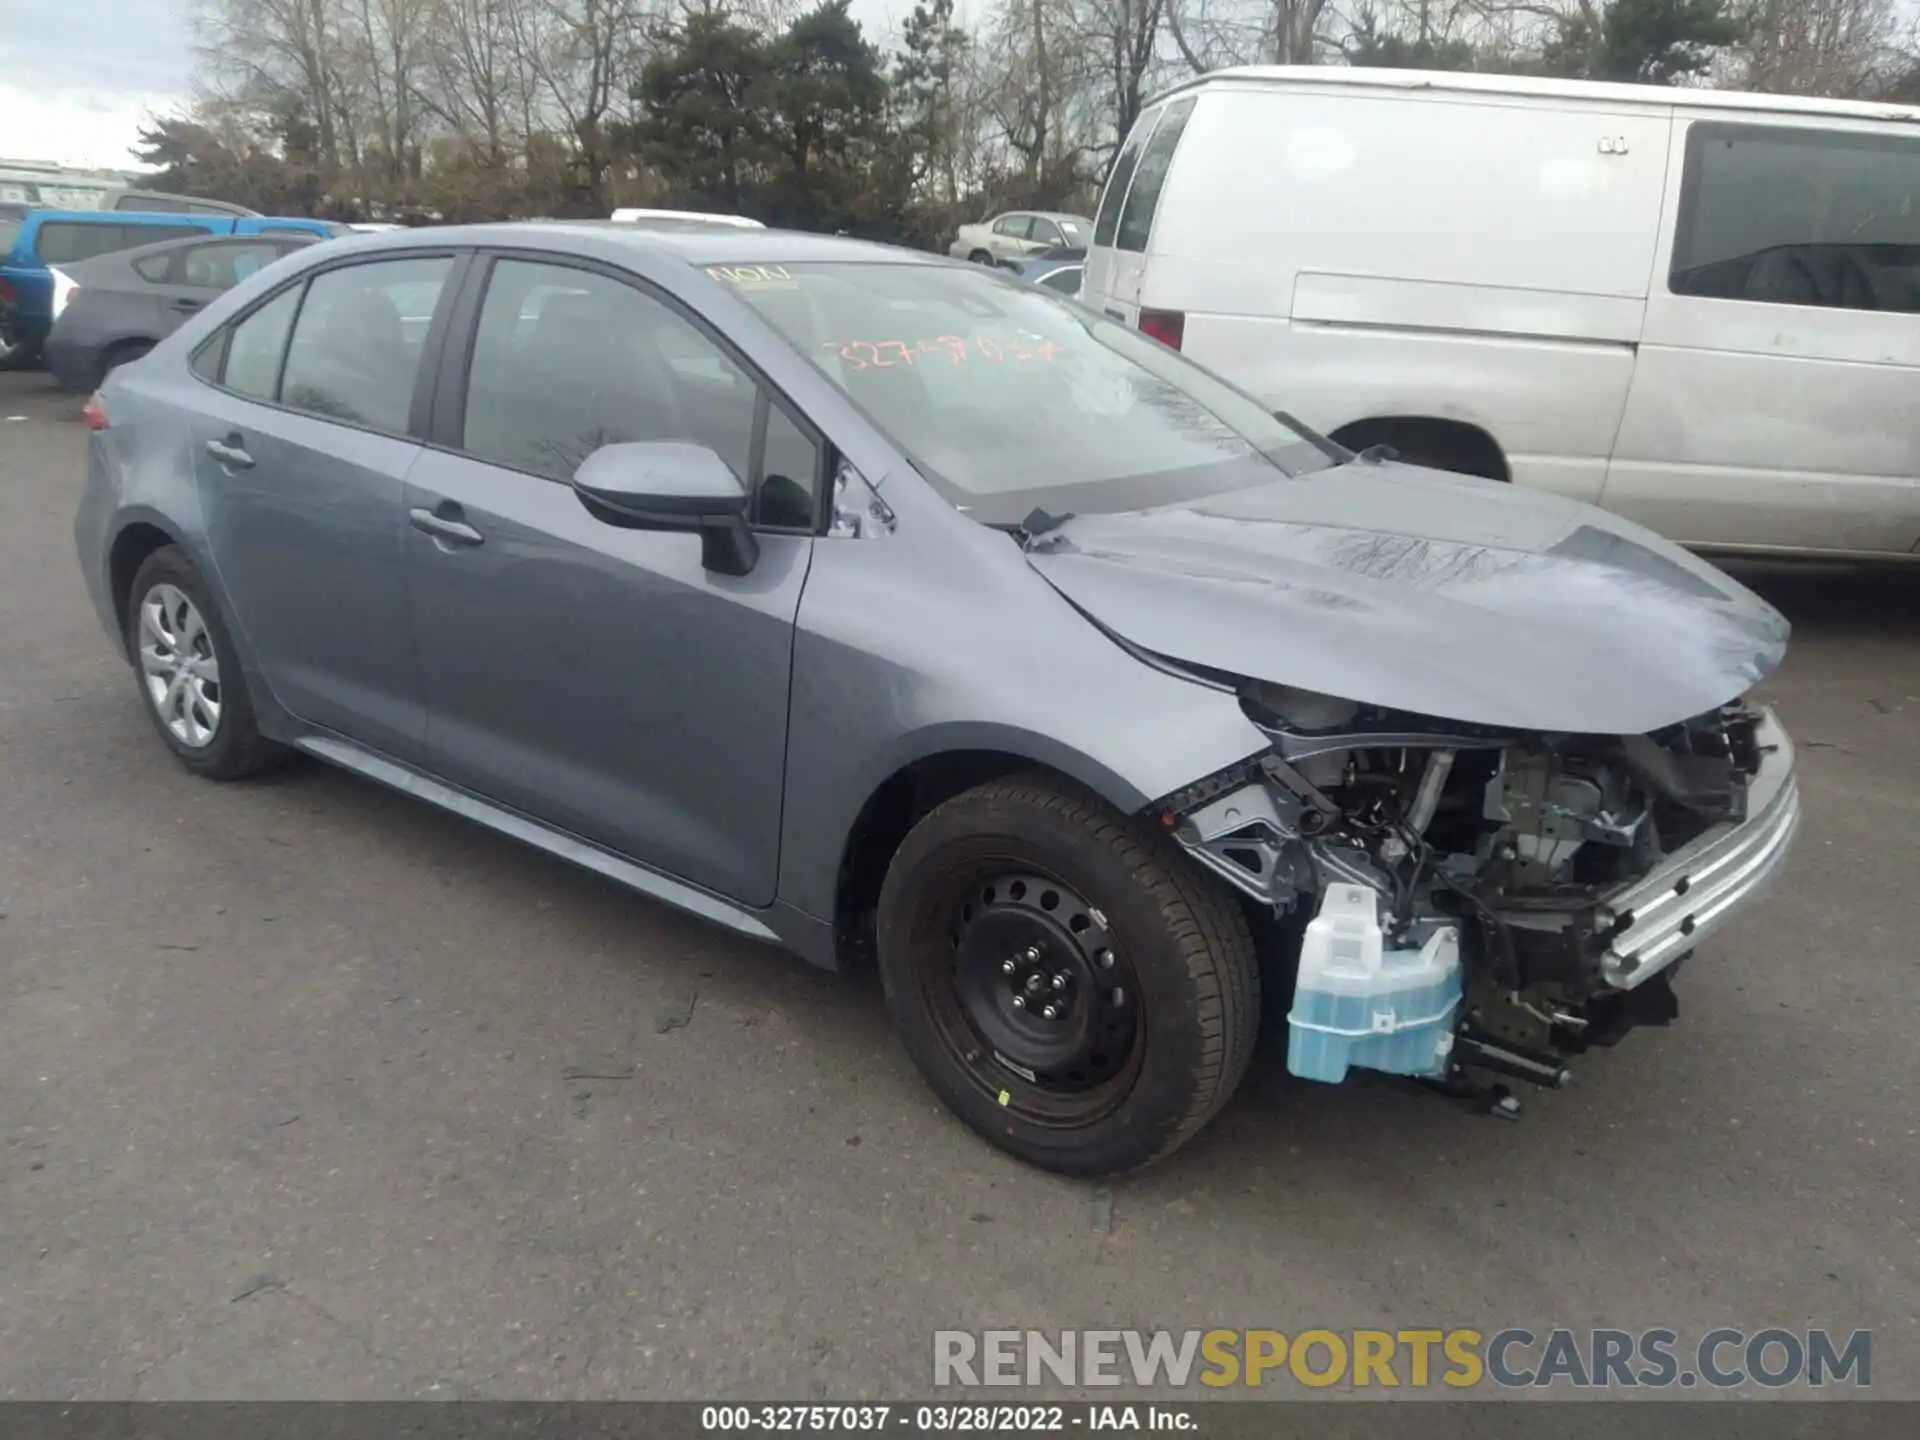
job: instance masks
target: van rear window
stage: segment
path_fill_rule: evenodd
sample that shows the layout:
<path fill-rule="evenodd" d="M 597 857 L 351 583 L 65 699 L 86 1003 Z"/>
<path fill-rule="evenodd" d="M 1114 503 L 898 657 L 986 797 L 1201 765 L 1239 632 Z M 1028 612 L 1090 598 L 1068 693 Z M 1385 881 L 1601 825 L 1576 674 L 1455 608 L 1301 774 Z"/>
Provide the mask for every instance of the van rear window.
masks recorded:
<path fill-rule="evenodd" d="M 1146 249 L 1155 211 L 1181 135 L 1195 105 L 1195 100 L 1190 97 L 1169 105 L 1143 151 L 1125 200 L 1114 242 L 1118 249 L 1141 252 Z"/>
<path fill-rule="evenodd" d="M 1109 246 L 1113 243 L 1121 208 L 1142 151 L 1161 114 L 1158 110 L 1141 116 L 1114 161 L 1096 217 L 1094 245 Z"/>

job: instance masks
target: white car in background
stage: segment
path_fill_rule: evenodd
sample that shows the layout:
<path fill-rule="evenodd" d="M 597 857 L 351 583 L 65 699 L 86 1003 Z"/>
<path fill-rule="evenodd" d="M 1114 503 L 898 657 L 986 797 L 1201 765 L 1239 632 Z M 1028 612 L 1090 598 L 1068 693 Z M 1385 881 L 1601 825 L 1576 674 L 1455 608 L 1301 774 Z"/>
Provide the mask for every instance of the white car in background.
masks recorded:
<path fill-rule="evenodd" d="M 1057 212 L 1020 211 L 1003 213 L 986 222 L 959 226 L 956 239 L 949 247 L 950 256 L 990 265 L 1020 259 L 1053 250 L 1073 250 L 1084 253 L 1091 241 L 1094 223 L 1086 217 Z"/>

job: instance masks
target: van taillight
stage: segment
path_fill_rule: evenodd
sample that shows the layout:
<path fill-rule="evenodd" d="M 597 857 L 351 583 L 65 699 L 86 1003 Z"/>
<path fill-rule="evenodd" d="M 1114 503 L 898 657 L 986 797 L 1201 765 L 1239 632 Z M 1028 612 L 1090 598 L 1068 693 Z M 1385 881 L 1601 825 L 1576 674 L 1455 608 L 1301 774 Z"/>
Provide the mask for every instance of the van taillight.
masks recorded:
<path fill-rule="evenodd" d="M 81 414 L 86 428 L 90 431 L 101 431 L 109 428 L 110 421 L 101 396 L 97 392 L 91 395 L 83 407 Z"/>
<path fill-rule="evenodd" d="M 1139 313 L 1138 327 L 1141 332 L 1175 350 L 1182 348 L 1185 312 L 1142 308 Z"/>

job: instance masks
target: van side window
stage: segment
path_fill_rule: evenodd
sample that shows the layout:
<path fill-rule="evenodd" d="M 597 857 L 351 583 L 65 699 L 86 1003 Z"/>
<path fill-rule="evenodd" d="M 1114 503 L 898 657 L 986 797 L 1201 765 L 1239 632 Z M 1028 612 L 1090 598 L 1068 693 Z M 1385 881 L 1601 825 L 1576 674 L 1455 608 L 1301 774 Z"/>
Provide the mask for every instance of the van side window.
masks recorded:
<path fill-rule="evenodd" d="M 1685 173 L 1669 285 L 1674 294 L 1708 298 L 1903 313 L 1920 313 L 1920 141 L 1896 136 L 1696 122 L 1689 133 Z"/>
<path fill-rule="evenodd" d="M 1146 248 L 1155 210 L 1177 145 L 1195 103 L 1193 97 L 1171 103 L 1143 151 L 1122 211 L 1114 244 L 1120 249 L 1143 252 Z"/>
<path fill-rule="evenodd" d="M 73 263 L 118 251 L 207 233 L 201 226 L 115 224 L 110 222 L 54 221 L 42 224 L 37 247 L 40 260 L 48 266 Z"/>
<path fill-rule="evenodd" d="M 1094 240 L 1096 246 L 1112 245 L 1118 224 L 1120 210 L 1143 149 L 1163 111 L 1149 111 L 1138 120 L 1113 163 L 1096 217 Z"/>

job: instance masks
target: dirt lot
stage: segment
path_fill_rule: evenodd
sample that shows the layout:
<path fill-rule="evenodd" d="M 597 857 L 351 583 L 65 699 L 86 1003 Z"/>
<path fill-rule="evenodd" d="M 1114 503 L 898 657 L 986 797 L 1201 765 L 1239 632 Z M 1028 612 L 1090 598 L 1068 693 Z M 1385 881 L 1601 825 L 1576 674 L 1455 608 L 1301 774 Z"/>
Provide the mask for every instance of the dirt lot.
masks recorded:
<path fill-rule="evenodd" d="M 1782 888 L 1688 967 L 1681 1023 L 1583 1061 L 1576 1084 L 1507 1126 L 1382 1083 L 1329 1091 L 1288 1080 L 1274 1053 L 1208 1135 L 1161 1169 L 1116 1187 L 1110 1233 L 1096 1227 L 1096 1191 L 1006 1161 L 945 1116 L 893 1043 L 871 984 L 823 975 L 350 776 L 305 763 L 266 782 L 224 788 L 191 779 L 165 756 L 84 597 L 68 534 L 84 458 L 76 407 L 32 375 L 0 384 L 0 1396 L 853 1396 L 925 1394 L 936 1327 L 1478 1326 L 1873 1327 L 1875 1393 L 1920 1397 L 1920 1045 L 1920 899 L 1920 571 L 1742 570 L 1795 620 L 1795 648 L 1768 691 L 1801 744 L 1808 827 Z"/>

